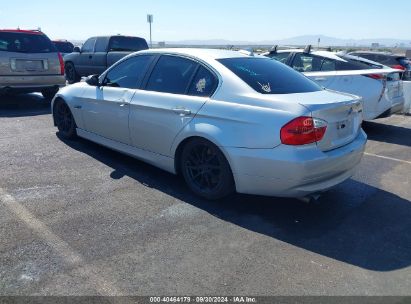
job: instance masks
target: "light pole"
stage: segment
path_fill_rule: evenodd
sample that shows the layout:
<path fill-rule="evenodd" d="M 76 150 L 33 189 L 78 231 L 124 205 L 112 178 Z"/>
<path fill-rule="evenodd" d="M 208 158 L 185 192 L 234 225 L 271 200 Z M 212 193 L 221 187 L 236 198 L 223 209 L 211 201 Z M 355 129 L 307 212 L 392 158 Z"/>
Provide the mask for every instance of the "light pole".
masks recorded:
<path fill-rule="evenodd" d="M 152 48 L 152 30 L 153 16 L 152 14 L 148 14 L 147 17 L 147 22 L 149 23 L 150 27 L 150 48 Z"/>

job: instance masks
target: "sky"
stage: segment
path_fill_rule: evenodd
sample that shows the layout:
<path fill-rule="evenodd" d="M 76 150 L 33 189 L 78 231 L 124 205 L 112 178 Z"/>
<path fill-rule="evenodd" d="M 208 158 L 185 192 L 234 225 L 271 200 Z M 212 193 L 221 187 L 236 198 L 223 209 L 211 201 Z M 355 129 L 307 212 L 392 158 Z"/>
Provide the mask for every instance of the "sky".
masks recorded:
<path fill-rule="evenodd" d="M 255 1 L 245 0 L 128 0 L 105 1 L 101 0 L 65 0 L 61 1 L 39 0 L 34 1 L 22 0 L 0 0 L 0 28 L 41 28 L 51 39 L 83 40 L 91 36 L 115 34 L 134 35 L 149 39 L 149 28 L 146 16 L 149 13 L 154 15 L 153 34 L 153 41 L 172 41 L 222 39 L 238 41 L 251 41 L 276 40 L 304 35 L 322 35 L 347 39 L 365 39 L 388 38 L 411 40 L 409 19 L 411 8 L 411 0 L 397 0 L 394 5 L 386 0 L 346 0 L 342 1 L 324 0 L 259 0 Z"/>

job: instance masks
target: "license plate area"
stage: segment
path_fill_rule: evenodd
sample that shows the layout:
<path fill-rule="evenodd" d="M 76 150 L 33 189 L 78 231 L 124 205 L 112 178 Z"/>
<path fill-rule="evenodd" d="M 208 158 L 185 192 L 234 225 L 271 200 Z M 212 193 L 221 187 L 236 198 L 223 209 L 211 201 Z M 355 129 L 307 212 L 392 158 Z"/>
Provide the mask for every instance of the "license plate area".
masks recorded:
<path fill-rule="evenodd" d="M 20 72 L 40 72 L 44 71 L 48 69 L 48 64 L 47 60 L 39 59 L 40 60 L 13 59 L 11 61 L 11 68 L 13 71 Z"/>
<path fill-rule="evenodd" d="M 337 135 L 338 138 L 341 139 L 351 136 L 353 133 L 353 121 L 352 116 L 351 118 L 346 120 L 342 121 L 336 123 Z"/>

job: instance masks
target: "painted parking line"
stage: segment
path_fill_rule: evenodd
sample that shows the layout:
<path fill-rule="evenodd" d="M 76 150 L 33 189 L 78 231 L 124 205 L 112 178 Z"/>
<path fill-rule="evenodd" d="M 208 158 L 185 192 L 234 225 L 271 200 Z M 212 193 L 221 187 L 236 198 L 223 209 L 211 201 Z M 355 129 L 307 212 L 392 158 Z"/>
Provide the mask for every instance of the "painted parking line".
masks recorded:
<path fill-rule="evenodd" d="M 408 161 L 395 158 L 384 156 L 379 155 L 371 153 L 364 152 L 366 153 L 363 154 L 370 156 L 379 158 L 393 161 L 397 162 L 404 163 L 411 165 L 411 161 Z"/>
<path fill-rule="evenodd" d="M 101 295 L 110 296 L 121 295 L 118 289 L 113 286 L 114 284 L 107 281 L 97 274 L 100 270 L 95 267 L 87 265 L 84 259 L 79 253 L 72 249 L 70 245 L 55 234 L 41 221 L 34 216 L 29 210 L 22 205 L 11 195 L 6 193 L 4 189 L 0 188 L 0 205 L 3 205 L 30 229 L 36 233 L 38 237 L 42 239 L 63 259 L 65 263 L 74 268 L 76 268 L 75 272 L 79 274 L 87 283 L 92 284 L 96 291 Z"/>

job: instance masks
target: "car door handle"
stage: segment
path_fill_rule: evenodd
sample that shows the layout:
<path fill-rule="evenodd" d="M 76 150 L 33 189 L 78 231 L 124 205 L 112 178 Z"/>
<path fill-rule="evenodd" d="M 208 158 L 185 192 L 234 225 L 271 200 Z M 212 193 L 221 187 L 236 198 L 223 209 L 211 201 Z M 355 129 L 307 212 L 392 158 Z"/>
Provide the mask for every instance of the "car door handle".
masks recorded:
<path fill-rule="evenodd" d="M 83 107 L 80 105 L 75 105 L 74 108 L 76 109 L 80 109 Z"/>
<path fill-rule="evenodd" d="M 94 57 L 91 55 L 89 55 L 89 59 L 92 59 Z"/>
<path fill-rule="evenodd" d="M 177 114 L 184 116 L 186 115 L 190 115 L 191 113 L 192 112 L 188 109 L 182 108 L 173 108 L 172 111 Z"/>
<path fill-rule="evenodd" d="M 326 81 L 326 78 L 322 77 L 318 77 L 318 78 L 313 79 L 316 81 Z"/>

